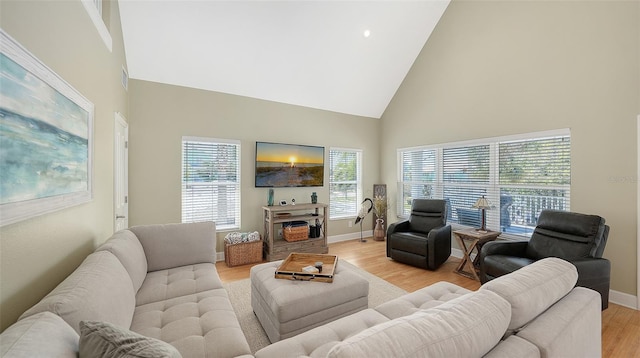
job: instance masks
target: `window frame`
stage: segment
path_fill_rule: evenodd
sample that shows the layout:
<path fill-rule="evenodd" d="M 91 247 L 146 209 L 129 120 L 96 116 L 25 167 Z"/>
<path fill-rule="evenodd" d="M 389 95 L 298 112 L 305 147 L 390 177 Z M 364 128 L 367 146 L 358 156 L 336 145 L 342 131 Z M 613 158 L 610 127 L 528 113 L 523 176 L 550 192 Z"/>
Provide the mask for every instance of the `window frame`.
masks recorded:
<path fill-rule="evenodd" d="M 398 218 L 405 219 L 409 216 L 405 202 L 405 185 L 421 186 L 419 185 L 431 186 L 430 197 L 442 199 L 447 187 L 463 187 L 471 190 L 475 189 L 484 190 L 487 198 L 496 206 L 496 210 L 486 210 L 487 227 L 492 230 L 499 230 L 501 226 L 499 205 L 502 191 L 515 188 L 522 190 L 528 189 L 537 190 L 563 190 L 566 194 L 563 200 L 564 210 L 570 210 L 570 194 L 571 190 L 570 173 L 571 168 L 569 163 L 569 180 L 567 184 L 544 185 L 536 184 L 501 184 L 499 171 L 501 163 L 499 149 L 501 144 L 520 141 L 533 141 L 554 138 L 567 137 L 571 140 L 570 128 L 528 133 L 515 135 L 477 139 L 471 140 L 405 148 L 398 148 L 397 153 L 397 187 L 396 214 Z M 444 163 L 443 152 L 452 148 L 460 148 L 477 146 L 489 145 L 489 178 L 488 183 L 459 182 L 444 180 Z M 435 151 L 436 159 L 434 181 L 418 181 L 404 182 L 404 155 L 408 153 L 416 153 L 422 151 Z M 519 238 L 530 236 L 531 232 L 525 231 L 525 233 L 503 233 L 503 236 Z M 468 228 L 469 226 L 459 224 L 451 220 L 453 228 Z M 452 219 L 451 212 L 447 218 Z M 570 154 L 570 141 L 569 143 L 569 156 Z"/>
<path fill-rule="evenodd" d="M 185 180 L 185 171 L 186 167 L 185 162 L 185 144 L 189 142 L 194 143 L 209 143 L 213 146 L 218 145 L 232 145 L 236 146 L 236 166 L 235 170 L 236 174 L 236 181 L 222 181 L 217 184 L 211 181 L 211 185 L 224 186 L 236 186 L 237 190 L 234 200 L 236 201 L 234 217 L 234 223 L 230 225 L 223 224 L 216 218 L 211 219 L 216 223 L 216 229 L 220 232 L 238 230 L 241 228 L 241 222 L 242 202 L 241 198 L 242 190 L 241 155 L 241 140 L 187 136 L 183 136 L 181 142 L 181 222 L 194 222 L 199 220 L 185 221 L 185 186 L 195 183 L 188 184 Z"/>
<path fill-rule="evenodd" d="M 362 178 L 362 171 L 363 153 L 362 149 L 337 147 L 329 147 L 329 178 L 328 182 L 329 196 L 329 220 L 340 220 L 353 218 L 357 217 L 358 212 L 362 199 L 363 201 Z M 356 198 L 354 204 L 355 208 L 354 212 L 351 212 L 340 215 L 333 215 L 332 210 L 335 206 L 331 199 L 332 195 L 332 184 L 356 184 Z M 356 157 L 356 181 L 332 181 L 333 156 L 332 152 L 338 152 L 355 153 Z"/>

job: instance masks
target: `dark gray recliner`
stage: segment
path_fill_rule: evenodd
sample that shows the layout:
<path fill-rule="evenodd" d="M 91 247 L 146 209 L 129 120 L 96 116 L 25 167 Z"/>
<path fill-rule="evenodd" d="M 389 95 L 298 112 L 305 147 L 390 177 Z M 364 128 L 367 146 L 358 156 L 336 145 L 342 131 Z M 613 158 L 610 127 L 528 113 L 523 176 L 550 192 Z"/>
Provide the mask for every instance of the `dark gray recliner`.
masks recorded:
<path fill-rule="evenodd" d="M 609 226 L 605 225 L 605 219 L 596 215 L 587 215 L 578 213 L 549 210 L 543 210 L 540 214 L 536 227 L 529 241 L 497 241 L 486 243 L 483 247 L 480 254 L 480 280 L 484 283 L 495 278 L 514 271 L 537 260 L 548 257 L 555 257 L 564 259 L 575 265 L 578 271 L 578 280 L 576 286 L 587 287 L 599 292 L 601 296 L 603 310 L 608 307 L 610 280 L 610 262 L 602 256 L 609 233 Z"/>
<path fill-rule="evenodd" d="M 408 264 L 417 267 L 434 270 L 448 259 L 451 253 L 451 225 L 446 225 L 447 207 L 445 200 L 423 199 L 413 199 L 410 219 L 390 224 L 387 232 L 387 256 L 396 261 Z"/>

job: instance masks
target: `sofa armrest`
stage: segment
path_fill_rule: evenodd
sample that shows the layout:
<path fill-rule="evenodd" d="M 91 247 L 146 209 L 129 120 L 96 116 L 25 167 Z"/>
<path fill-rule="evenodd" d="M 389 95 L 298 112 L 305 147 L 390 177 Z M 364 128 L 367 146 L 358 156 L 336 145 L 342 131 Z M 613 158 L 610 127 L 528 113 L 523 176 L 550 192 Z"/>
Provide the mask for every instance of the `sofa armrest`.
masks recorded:
<path fill-rule="evenodd" d="M 430 269 L 434 270 L 447 260 L 451 253 L 451 225 L 447 225 L 442 227 L 436 228 L 431 230 L 428 235 L 427 246 L 427 252 L 429 256 L 428 263 Z"/>
<path fill-rule="evenodd" d="M 526 325 L 523 329 L 518 332 L 517 336 L 529 341 L 538 347 L 543 357 L 600 357 L 602 353 L 601 338 L 601 322 L 600 301 L 598 296 L 594 291 L 580 287 L 577 287 L 547 310 Z"/>
<path fill-rule="evenodd" d="M 216 255 L 216 231 L 214 222 L 193 223 L 135 226 L 130 229 L 138 238 L 144 250 L 147 259 L 148 271 L 155 271 L 200 263 L 215 263 Z"/>

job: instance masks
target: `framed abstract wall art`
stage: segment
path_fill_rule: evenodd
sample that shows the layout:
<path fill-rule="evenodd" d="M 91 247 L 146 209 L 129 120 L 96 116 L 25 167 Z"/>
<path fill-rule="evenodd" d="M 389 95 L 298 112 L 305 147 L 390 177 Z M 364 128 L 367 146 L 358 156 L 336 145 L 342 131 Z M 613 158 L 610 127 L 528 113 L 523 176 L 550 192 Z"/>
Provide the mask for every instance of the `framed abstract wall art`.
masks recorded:
<path fill-rule="evenodd" d="M 0 29 L 0 227 L 50 212 L 70 207 L 92 200 L 92 145 L 94 105 L 8 35 Z"/>

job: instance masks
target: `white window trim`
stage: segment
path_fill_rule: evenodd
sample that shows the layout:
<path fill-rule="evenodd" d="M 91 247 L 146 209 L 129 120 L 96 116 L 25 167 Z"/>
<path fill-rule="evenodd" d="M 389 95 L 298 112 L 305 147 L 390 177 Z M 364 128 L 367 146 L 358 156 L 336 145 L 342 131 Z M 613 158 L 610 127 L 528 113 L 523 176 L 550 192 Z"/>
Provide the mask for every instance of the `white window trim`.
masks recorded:
<path fill-rule="evenodd" d="M 96 28 L 100 36 L 108 50 L 112 53 L 112 38 L 104 22 L 102 17 L 97 8 L 94 0 L 80 0 Z"/>
<path fill-rule="evenodd" d="M 402 148 L 397 148 L 396 164 L 397 162 L 397 190 L 400 190 L 399 185 L 402 181 L 403 175 L 403 166 L 402 155 L 406 152 L 425 150 L 436 150 L 436 158 L 441 158 L 443 149 L 467 146 L 485 145 L 489 144 L 490 163 L 494 163 L 499 155 L 498 147 L 498 143 L 504 143 L 514 141 L 549 138 L 554 137 L 571 135 L 569 128 L 558 129 L 504 136 L 482 138 L 462 141 L 442 143 L 427 145 Z M 499 194 L 492 192 L 492 189 L 498 188 L 498 176 L 496 172 L 498 166 L 490 166 L 489 184 L 480 184 L 466 183 L 461 186 L 468 187 L 489 187 L 488 198 L 491 202 L 500 202 Z M 442 184 L 442 188 L 447 185 L 457 185 L 460 183 L 445 183 L 443 179 L 442 161 L 436 159 L 436 170 L 437 176 L 436 181 L 433 186 L 437 191 L 439 187 L 438 183 Z M 565 190 L 567 187 L 559 186 L 517 185 L 500 185 L 500 187 L 512 187 L 536 189 L 558 189 Z M 521 240 L 522 236 L 513 234 L 503 233 L 501 237 Z M 395 205 L 399 209 L 402 198 L 401 193 L 397 193 L 397 197 Z M 469 227 L 455 223 L 451 223 L 453 229 L 460 229 Z M 487 226 L 495 226 L 496 222 L 491 222 L 492 218 L 487 214 Z M 397 210 L 396 216 L 401 219 L 406 219 L 408 215 L 403 215 L 401 211 Z M 435 197 L 442 197 L 442 193 L 437 192 Z M 422 182 L 414 182 L 420 185 L 425 184 Z"/>
<path fill-rule="evenodd" d="M 216 228 L 217 232 L 225 232 L 236 231 L 240 229 L 242 224 L 242 184 L 242 170 L 241 172 L 242 163 L 241 159 L 242 157 L 241 152 L 242 148 L 240 140 L 204 137 L 190 136 L 183 136 L 181 140 L 181 151 L 183 150 L 185 141 L 216 143 L 229 144 L 233 144 L 238 146 L 238 180 L 239 186 L 238 201 L 240 206 L 238 209 L 238 218 L 237 225 L 227 228 L 222 229 Z M 180 184 L 182 188 L 184 176 L 183 169 L 184 171 L 184 163 L 182 163 L 184 159 L 184 153 L 181 153 L 181 169 Z M 181 212 L 182 210 L 182 189 L 181 190 Z"/>
<path fill-rule="evenodd" d="M 362 167 L 363 159 L 363 150 L 357 148 L 335 147 L 329 147 L 329 170 L 331 170 L 331 151 L 345 151 L 356 152 L 359 159 L 356 170 L 357 172 L 357 177 L 356 181 L 357 189 L 356 195 L 357 199 L 357 208 L 358 208 L 363 199 Z M 331 211 L 329 208 L 329 220 L 342 220 L 355 219 L 357 216 L 357 212 L 353 215 L 347 215 L 331 216 Z M 329 178 L 328 182 L 330 187 L 332 183 Z M 331 204 L 329 198 L 329 206 Z"/>

